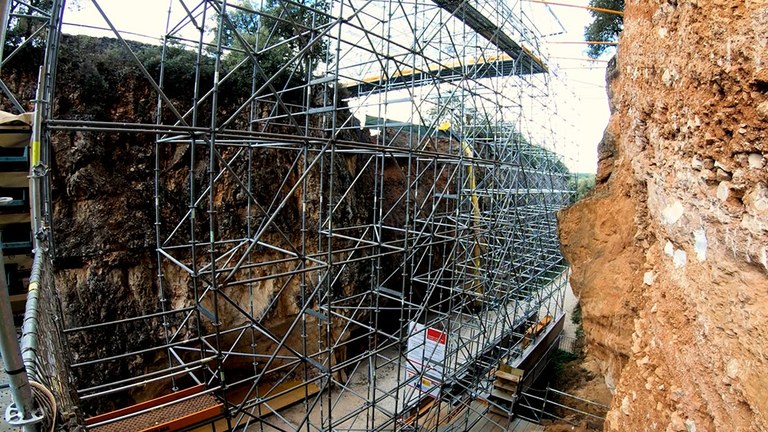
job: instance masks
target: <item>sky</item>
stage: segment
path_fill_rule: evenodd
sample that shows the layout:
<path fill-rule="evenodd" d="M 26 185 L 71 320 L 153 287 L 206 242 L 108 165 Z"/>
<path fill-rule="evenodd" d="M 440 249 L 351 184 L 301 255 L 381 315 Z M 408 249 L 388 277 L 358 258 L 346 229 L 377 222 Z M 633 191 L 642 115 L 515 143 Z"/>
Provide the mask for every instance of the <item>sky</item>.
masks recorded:
<path fill-rule="evenodd" d="M 584 28 L 593 20 L 587 10 L 560 6 L 551 6 L 566 30 L 564 34 L 545 39 L 550 53 L 550 58 L 558 63 L 559 69 L 554 73 L 562 79 L 563 85 L 558 85 L 554 91 L 559 92 L 558 103 L 565 117 L 574 125 L 574 148 L 565 152 L 566 156 L 574 160 L 565 162 L 573 172 L 595 172 L 597 163 L 597 145 L 601 139 L 605 128 L 608 122 L 609 112 L 605 83 L 605 70 L 607 62 L 615 50 L 611 48 L 597 61 L 573 60 L 587 58 L 585 53 L 587 48 L 586 44 L 572 44 L 583 41 Z M 588 0 L 570 0 L 571 4 L 588 5 Z"/>
<path fill-rule="evenodd" d="M 553 103 L 557 105 L 557 117 L 544 119 L 551 122 L 558 136 L 555 149 L 572 172 L 594 173 L 596 169 L 596 150 L 609 116 L 604 77 L 608 54 L 598 61 L 588 61 L 585 53 L 587 46 L 582 44 L 584 27 L 591 21 L 591 14 L 585 9 L 533 3 L 528 0 L 509 0 L 510 4 L 526 13 L 545 37 L 541 39 L 543 44 L 542 48 L 549 54 L 550 78 L 550 91 L 555 94 Z M 125 38 L 151 43 L 158 43 L 168 20 L 169 1 L 156 0 L 134 0 L 130 2 L 114 0 L 98 0 L 98 4 Z M 65 16 L 63 32 L 107 36 L 107 32 L 81 26 L 106 27 L 105 22 L 91 1 L 82 0 L 70 7 Z M 182 12 L 174 0 L 171 22 L 177 21 Z M 582 6 L 586 6 L 589 0 L 559 0 L 559 2 Z M 195 34 L 190 31 L 189 37 L 194 38 Z"/>

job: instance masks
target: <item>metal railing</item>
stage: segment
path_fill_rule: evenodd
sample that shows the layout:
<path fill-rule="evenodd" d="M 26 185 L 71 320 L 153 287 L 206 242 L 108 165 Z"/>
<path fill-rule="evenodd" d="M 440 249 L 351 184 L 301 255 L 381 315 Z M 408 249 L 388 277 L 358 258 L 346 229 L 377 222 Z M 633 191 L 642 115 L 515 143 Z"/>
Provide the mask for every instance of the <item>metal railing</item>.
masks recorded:
<path fill-rule="evenodd" d="M 533 418 L 521 415 L 522 418 L 538 423 L 546 419 L 555 419 L 574 425 L 584 420 L 597 422 L 597 427 L 602 427 L 606 415 L 610 407 L 603 404 L 548 387 L 542 391 L 530 388 L 526 391 L 521 393 L 521 398 L 517 406 L 530 410 Z M 578 404 L 579 407 L 573 406 Z"/>

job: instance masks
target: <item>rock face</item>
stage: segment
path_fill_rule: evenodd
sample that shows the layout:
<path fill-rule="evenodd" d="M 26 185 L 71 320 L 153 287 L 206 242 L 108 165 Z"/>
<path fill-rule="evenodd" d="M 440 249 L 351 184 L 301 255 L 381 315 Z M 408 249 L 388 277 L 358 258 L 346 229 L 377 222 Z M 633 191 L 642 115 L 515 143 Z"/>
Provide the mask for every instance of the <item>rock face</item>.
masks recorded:
<path fill-rule="evenodd" d="M 190 229 L 198 240 L 209 235 L 208 201 L 199 204 L 194 228 L 183 222 L 188 211 L 191 183 L 198 192 L 207 187 L 209 155 L 206 148 L 191 149 L 187 143 L 165 143 L 155 150 L 154 135 L 75 127 L 52 132 L 52 211 L 55 260 L 49 270 L 51 300 L 61 304 L 56 323 L 67 330 L 61 349 L 49 349 L 63 357 L 58 363 L 69 366 L 73 382 L 61 392 L 86 389 L 167 367 L 167 355 L 158 347 L 166 344 L 164 326 L 180 340 L 214 332 L 209 321 L 181 320 L 184 315 L 131 319 L 161 313 L 161 297 L 167 309 L 183 310 L 196 305 L 190 275 L 167 261 L 158 262 L 156 251 L 154 189 L 157 176 L 160 239 L 172 238 L 171 245 L 190 243 Z M 240 239 L 248 232 L 247 221 L 256 228 L 267 216 L 247 208 L 249 195 L 265 209 L 277 197 L 288 197 L 273 224 L 268 224 L 261 241 L 285 250 L 305 242 L 307 255 L 320 255 L 328 248 L 318 229 L 327 202 L 335 202 L 334 226 L 346 228 L 344 235 L 363 237 L 361 226 L 370 225 L 374 216 L 375 174 L 366 155 L 348 153 L 322 156 L 325 167 L 334 164 L 333 175 L 296 161 L 296 153 L 267 146 L 249 151 L 250 162 L 235 148 L 221 146 L 220 157 L 229 164 L 217 180 L 213 192 L 216 239 Z M 81 120 L 151 124 L 156 122 L 156 95 L 118 41 L 65 35 L 61 48 L 53 118 L 74 124 Z M 267 330 L 286 339 L 291 350 L 313 354 L 322 363 L 324 354 L 317 335 L 302 338 L 300 326 L 293 326 L 301 312 L 302 290 L 300 277 L 265 276 L 291 273 L 298 265 L 283 254 L 267 248 L 253 248 L 248 278 L 264 278 L 249 289 L 231 289 L 225 292 L 234 305 L 222 302 L 215 309 L 208 296 L 199 301 L 209 310 L 217 310 L 221 329 L 244 327 L 255 316 Z M 401 198 L 409 186 L 407 172 L 416 170 L 415 162 L 393 156 L 383 161 L 382 225 L 400 227 L 406 224 L 407 202 Z M 79 402 L 80 416 L 97 414 L 165 394 L 172 383 L 165 381 L 99 397 L 83 397 Z M 169 51 L 167 96 L 182 108 L 191 101 L 194 75 L 188 71 L 195 58 L 183 50 Z M 341 298 L 371 289 L 371 263 L 361 260 L 339 266 L 332 288 Z M 246 351 L 258 346 L 259 354 L 276 352 L 276 343 L 260 334 L 243 337 L 232 331 L 221 336 L 221 345 Z M 10 64 L 11 78 L 23 101 L 33 99 L 37 71 L 21 62 Z M 220 112 L 240 106 L 251 88 L 235 85 L 220 88 Z M 384 256 L 379 269 L 393 287 L 402 287 L 402 255 Z M 253 375 L 254 361 L 233 356 L 222 368 L 231 382 Z M 158 75 L 160 48 L 130 43 L 150 74 Z M 434 186 L 424 179 L 416 189 L 418 216 L 427 218 L 435 209 L 428 198 Z M 336 138 L 343 142 L 377 143 L 366 128 L 341 131 Z M 334 340 L 346 341 L 352 331 L 347 321 L 333 317 L 330 332 Z M 460 145 L 453 139 L 426 140 L 427 151 L 447 151 Z M 409 136 L 387 128 L 386 144 L 407 149 Z M 290 136 L 292 128 L 273 121 L 260 132 Z M 332 352 L 331 364 L 358 354 L 343 347 Z M 312 116 L 310 135 L 322 138 L 321 116 Z M 286 92 L 282 99 L 298 107 L 305 103 L 303 95 Z M 381 235 L 385 242 L 402 242 L 404 234 L 393 229 Z M 333 98 L 331 87 L 314 86 L 311 93 L 322 103 L 323 94 Z M 333 250 L 355 249 L 353 240 L 335 239 Z M 440 190 L 452 191 L 447 172 L 434 181 Z M 340 124 L 353 121 L 343 107 L 332 114 Z M 442 266 L 442 256 L 437 252 L 423 268 Z M 258 107 L 256 116 L 271 117 L 269 104 Z M 200 117 L 210 118 L 210 103 L 201 103 Z M 185 248 L 174 257 L 183 262 L 193 261 Z M 211 71 L 201 66 L 201 80 L 210 83 Z M 386 330 L 397 330 L 397 318 L 381 325 Z M 306 318 L 306 329 L 320 328 L 312 316 Z M 246 192 L 242 181 L 249 177 L 253 186 Z M 286 357 L 292 354 L 283 347 L 278 353 Z M 364 321 L 366 312 L 351 312 Z M 306 283 L 312 288 L 315 276 L 309 276 Z M 345 259 L 344 253 L 336 252 L 334 259 Z M 154 172 L 156 155 L 160 162 L 158 172 Z M 416 295 L 419 301 L 430 301 L 429 297 Z M 302 221 L 308 228 L 302 240 Z M 199 266 L 208 258 L 198 256 Z"/>
<path fill-rule="evenodd" d="M 606 430 L 768 430 L 768 353 L 768 165 L 765 133 L 768 119 L 768 1 L 737 2 L 658 1 L 628 2 L 617 62 L 609 72 L 612 116 L 599 150 L 598 186 L 591 196 L 559 214 L 562 248 L 573 267 L 572 285 L 581 299 L 589 352 L 598 359 L 615 396 L 606 423 Z"/>
<path fill-rule="evenodd" d="M 189 275 L 173 264 L 158 265 L 155 249 L 154 166 L 154 135 L 77 129 L 52 132 L 52 202 L 55 259 L 50 280 L 61 302 L 60 324 L 67 329 L 65 355 L 78 390 L 138 375 L 166 366 L 163 351 L 151 348 L 164 344 L 163 320 L 156 318 L 135 320 L 105 327 L 77 328 L 160 312 L 158 273 L 164 274 L 166 305 L 177 310 L 194 304 Z M 116 40 L 85 37 L 63 37 L 54 105 L 54 119 L 104 121 L 155 124 L 156 95 L 126 52 Z M 315 168 L 306 175 L 307 199 L 303 210 L 300 189 L 286 203 L 275 224 L 262 235 L 263 240 L 288 250 L 287 240 L 300 245 L 301 218 L 305 217 L 307 226 L 317 226 L 321 211 L 320 198 L 338 203 L 337 224 L 356 227 L 370 222 L 374 182 L 358 155 L 341 155 L 323 160 L 326 165 L 334 164 L 333 189 L 326 186 L 332 179 Z M 208 155 L 205 149 L 195 149 L 195 164 L 190 168 L 190 146 L 169 144 L 160 148 L 160 224 L 163 235 L 170 233 L 188 210 L 188 189 L 191 181 L 199 191 L 207 184 Z M 229 170 L 218 180 L 213 199 L 218 214 L 215 227 L 218 239 L 240 238 L 245 232 L 247 195 L 236 183 L 236 175 L 245 179 L 248 168 L 246 158 L 233 156 L 236 150 L 223 148 L 220 157 L 229 161 Z M 278 301 L 270 302 L 284 281 L 278 278 L 259 283 L 251 297 L 245 289 L 230 294 L 238 305 L 254 309 L 253 315 L 263 317 L 270 331 L 283 335 L 299 313 L 297 280 L 287 284 Z M 304 167 L 292 168 L 294 155 L 269 148 L 252 152 L 251 174 L 255 199 L 266 207 L 276 195 L 289 194 L 289 189 L 279 179 L 302 176 Z M 168 96 L 181 107 L 190 104 L 194 75 L 188 71 L 195 57 L 179 49 L 170 62 Z M 166 391 L 164 383 L 95 399 L 81 400 L 80 407 L 85 415 L 103 412 L 156 396 Z M 369 266 L 353 263 L 340 270 L 333 288 L 348 294 L 370 287 Z M 21 100 L 33 100 L 37 71 L 16 61 L 6 68 Z M 219 110 L 232 110 L 243 102 L 251 85 L 240 88 L 236 84 L 221 88 Z M 134 43 L 133 48 L 151 74 L 157 74 L 159 48 Z M 220 306 L 220 321 L 226 329 L 241 325 L 247 320 L 232 307 Z M 172 316 L 168 325 L 185 337 L 195 326 Z M 207 236 L 208 214 L 202 210 L 195 227 L 197 239 Z M 318 233 L 308 232 L 306 240 L 308 253 L 318 253 Z M 339 140 L 369 140 L 368 132 L 350 133 L 339 133 Z M 276 274 L 296 268 L 294 263 L 283 263 L 268 269 Z M 142 354 L 105 362 L 94 361 L 132 351 Z M 243 365 L 232 361 L 230 375 L 236 379 Z M 271 341 L 250 338 L 268 353 Z M 268 251 L 257 251 L 262 260 L 278 259 Z M 350 114 L 342 109 L 335 114 L 340 122 L 346 121 Z M 210 117 L 210 104 L 201 104 L 201 116 Z M 313 91 L 316 96 L 332 90 L 319 85 Z M 266 133 L 283 133 L 278 121 Z M 342 323 L 333 323 L 331 332 L 342 333 Z M 210 78 L 210 71 L 202 67 L 203 80 Z M 345 353 L 340 351 L 332 361 L 344 360 Z M 278 234 L 278 229 L 288 233 L 289 240 Z M 335 194 L 320 190 L 322 183 Z M 341 194 L 348 189 L 352 190 L 342 201 Z M 317 352 L 319 348 L 308 346 L 307 352 Z M 339 240 L 338 247 L 350 246 Z M 288 92 L 282 99 L 295 97 Z M 254 368 L 250 359 L 245 367 Z"/>

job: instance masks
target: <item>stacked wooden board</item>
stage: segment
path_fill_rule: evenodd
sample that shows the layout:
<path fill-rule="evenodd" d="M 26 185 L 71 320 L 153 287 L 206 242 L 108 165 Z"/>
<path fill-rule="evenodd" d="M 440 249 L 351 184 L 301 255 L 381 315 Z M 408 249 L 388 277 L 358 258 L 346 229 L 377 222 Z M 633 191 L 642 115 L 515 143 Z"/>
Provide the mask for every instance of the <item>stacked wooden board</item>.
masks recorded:
<path fill-rule="evenodd" d="M 503 362 L 495 372 L 495 378 L 490 397 L 491 407 L 491 411 L 497 414 L 507 416 L 511 415 L 518 396 L 518 386 L 523 376 L 524 371 L 520 369 L 514 368 L 504 363 Z"/>

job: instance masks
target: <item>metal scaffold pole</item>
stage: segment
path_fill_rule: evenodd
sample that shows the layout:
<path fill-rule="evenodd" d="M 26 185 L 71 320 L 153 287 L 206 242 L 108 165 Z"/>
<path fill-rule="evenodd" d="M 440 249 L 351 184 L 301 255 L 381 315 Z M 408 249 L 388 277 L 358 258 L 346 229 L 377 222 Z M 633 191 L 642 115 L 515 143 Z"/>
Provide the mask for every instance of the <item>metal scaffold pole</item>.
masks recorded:
<path fill-rule="evenodd" d="M 566 265 L 558 249 L 555 212 L 570 202 L 567 172 L 557 154 L 564 142 L 548 121 L 553 115 L 549 60 L 538 30 L 519 6 L 500 0 L 436 0 L 168 1 L 162 26 L 132 31 L 117 2 L 94 0 L 80 4 L 99 20 L 86 26 L 104 39 L 62 36 L 60 29 L 85 25 L 56 13 L 56 30 L 48 39 L 43 93 L 37 95 L 36 141 L 43 141 L 44 180 L 33 175 L 34 226 L 63 258 L 58 280 L 73 281 L 61 294 L 63 335 L 76 394 L 92 429 L 115 428 L 172 407 L 196 407 L 197 422 L 214 424 L 217 430 L 461 430 L 475 424 L 489 409 L 495 371 L 501 366 L 525 369 L 562 325 Z M 82 256 L 71 246 L 82 227 L 107 227 L 124 226 L 119 246 L 106 237 Z M 77 195 L 78 180 L 113 170 L 116 184 Z M 74 68 L 60 52 L 88 52 L 83 61 L 102 50 L 109 60 Z M 95 107 L 80 103 L 85 85 L 102 85 L 120 97 L 93 96 Z M 68 226 L 54 215 L 78 215 L 90 211 L 88 224 Z M 75 310 L 66 303 L 89 302 L 106 298 L 98 311 Z M 86 348 L 93 341 L 103 341 L 96 350 Z"/>
<path fill-rule="evenodd" d="M 4 408 L 4 418 L 7 423 L 13 426 L 22 427 L 25 432 L 35 432 L 39 430 L 37 426 L 43 419 L 43 413 L 36 407 L 25 365 L 22 356 L 12 312 L 5 271 L 0 272 L 0 354 L 4 363 L 5 373 L 8 377 L 13 400 L 13 404 Z M 0 250 L 0 270 L 5 268 L 2 250 Z"/>

